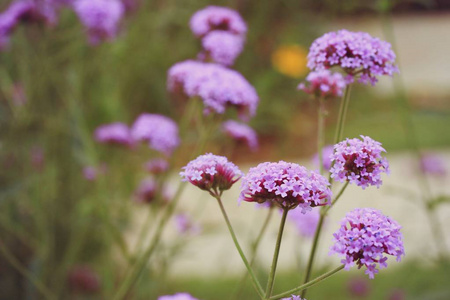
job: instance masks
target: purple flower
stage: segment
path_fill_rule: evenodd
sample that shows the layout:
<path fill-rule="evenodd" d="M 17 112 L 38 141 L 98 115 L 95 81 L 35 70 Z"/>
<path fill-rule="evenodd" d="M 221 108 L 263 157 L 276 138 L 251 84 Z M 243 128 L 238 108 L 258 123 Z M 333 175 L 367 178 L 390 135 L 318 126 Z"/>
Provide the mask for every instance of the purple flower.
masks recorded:
<path fill-rule="evenodd" d="M 184 235 L 188 234 L 195 235 L 200 233 L 201 231 L 201 227 L 197 224 L 193 223 L 191 219 L 185 214 L 179 214 L 175 216 L 175 224 L 177 229 L 179 233 Z"/>
<path fill-rule="evenodd" d="M 444 176 L 446 175 L 447 171 L 445 167 L 445 161 L 444 161 L 438 156 L 431 154 L 426 154 L 421 156 L 420 165 L 422 172 L 426 173 L 431 175 Z"/>
<path fill-rule="evenodd" d="M 158 300 L 197 300 L 199 299 L 195 298 L 189 294 L 187 293 L 176 293 L 178 294 L 171 295 L 167 295 L 158 297 Z"/>
<path fill-rule="evenodd" d="M 382 184 L 381 173 L 389 173 L 389 165 L 387 160 L 381 157 L 381 152 L 386 152 L 384 148 L 382 148 L 380 143 L 366 136 L 361 136 L 362 140 L 356 138 L 352 139 L 347 139 L 339 143 L 334 146 L 334 153 L 332 156 L 332 162 L 335 164 L 330 168 L 331 177 L 338 181 L 343 182 L 348 181 L 361 187 L 364 189 L 371 185 L 375 185 L 378 187 Z"/>
<path fill-rule="evenodd" d="M 240 15 L 235 11 L 231 9 L 225 7 L 213 6 L 210 6 L 198 11 L 191 17 L 190 22 L 190 27 L 195 36 L 199 37 L 203 37 L 211 31 L 220 30 L 243 36 L 247 33 L 247 27 L 244 21 Z"/>
<path fill-rule="evenodd" d="M 227 107 L 233 107 L 237 108 L 240 118 L 244 120 L 255 114 L 259 99 L 255 90 L 241 74 L 236 71 L 228 69 L 218 64 L 198 62 L 198 61 L 187 60 L 176 64 L 169 69 L 168 74 L 168 90 L 174 93 L 180 91 L 189 98 L 198 97 L 202 99 L 204 104 L 204 112 L 207 114 L 213 112 L 220 114 L 224 113 Z"/>
<path fill-rule="evenodd" d="M 83 175 L 86 180 L 90 181 L 94 181 L 99 177 L 97 176 L 102 175 L 106 173 L 107 171 L 107 166 L 105 165 L 103 165 L 99 167 L 93 166 L 87 166 L 83 168 Z"/>
<path fill-rule="evenodd" d="M 320 214 L 318 210 L 313 210 L 303 213 L 301 209 L 297 208 L 289 212 L 288 218 L 294 223 L 300 234 L 300 235 L 305 237 L 310 238 L 314 237 L 317 226 L 320 218 Z"/>
<path fill-rule="evenodd" d="M 314 71 L 308 74 L 306 78 L 306 83 L 299 83 L 298 89 L 317 97 L 330 98 L 341 96 L 346 85 L 344 78 L 340 73 L 333 73 L 329 70 L 320 70 L 318 71 Z"/>
<path fill-rule="evenodd" d="M 236 165 L 228 161 L 226 157 L 214 155 L 210 153 L 198 157 L 194 160 L 190 161 L 183 169 L 183 171 L 179 173 L 183 181 L 188 181 L 203 190 L 209 191 L 213 191 L 217 190 L 221 191 L 229 189 L 235 182 L 241 178 L 243 174 Z"/>
<path fill-rule="evenodd" d="M 355 262 L 359 268 L 366 266 L 366 272 L 372 280 L 378 271 L 377 267 L 382 268 L 387 267 L 387 258 L 385 254 L 396 256 L 398 262 L 404 254 L 404 250 L 402 238 L 400 231 L 401 227 L 397 222 L 386 216 L 377 210 L 369 208 L 360 208 L 347 213 L 346 217 L 341 222 L 341 226 L 337 232 L 333 234 L 334 245 L 330 248 L 330 254 L 336 253 L 346 257 L 342 261 L 347 271 Z"/>
<path fill-rule="evenodd" d="M 330 203 L 331 195 L 331 190 L 327 187 L 330 185 L 326 178 L 315 172 L 307 170 L 306 168 L 297 164 L 281 161 L 277 163 L 273 162 L 260 163 L 257 167 L 251 168 L 247 174 L 242 178 L 241 192 L 238 200 L 262 203 L 268 201 L 272 202 L 284 208 L 292 209 L 299 206 L 304 214 L 312 207 L 326 205 Z"/>
<path fill-rule="evenodd" d="M 305 300 L 307 299 L 303 299 L 299 297 L 301 296 L 293 295 L 291 297 L 285 298 L 280 299 L 283 300 Z"/>
<path fill-rule="evenodd" d="M 94 134 L 96 141 L 100 143 L 116 144 L 125 145 L 132 145 L 133 143 L 130 132 L 130 130 L 126 124 L 118 122 L 115 123 L 107 124 L 99 126 L 95 131 Z"/>
<path fill-rule="evenodd" d="M 149 147 L 168 156 L 171 155 L 175 148 L 179 145 L 180 141 L 177 124 L 171 119 L 165 116 L 156 114 L 143 113 L 135 121 L 131 129 L 131 136 L 136 141 L 146 141 L 149 143 Z"/>
<path fill-rule="evenodd" d="M 338 30 L 340 31 L 327 33 L 314 41 L 310 48 L 308 56 L 308 67 L 313 70 L 321 70 L 328 69 L 334 66 L 340 66 L 348 75 L 348 81 L 351 82 L 355 77 L 359 78 L 359 82 L 364 83 L 370 82 L 373 86 L 377 81 L 377 76 L 386 75 L 392 76 L 398 69 L 395 63 L 396 56 L 388 42 L 382 41 L 369 35 L 368 33 L 360 32 L 353 32 L 345 30 Z"/>
<path fill-rule="evenodd" d="M 258 140 L 256 132 L 249 126 L 243 123 L 240 123 L 233 120 L 228 120 L 222 124 L 222 129 L 227 135 L 236 140 L 245 142 L 252 151 L 256 151 L 258 148 Z"/>
<path fill-rule="evenodd" d="M 333 145 L 328 145 L 322 148 L 322 159 L 323 169 L 327 171 L 329 171 L 331 167 L 332 161 L 332 156 L 334 152 L 334 150 Z M 319 166 L 319 157 L 317 152 L 313 157 L 312 160 L 313 164 Z"/>
<path fill-rule="evenodd" d="M 73 7 L 81 22 L 86 28 L 90 43 L 94 45 L 106 40 L 112 40 L 117 34 L 120 21 L 124 13 L 124 4 L 119 0 L 78 0 L 74 2 Z"/>
<path fill-rule="evenodd" d="M 210 59 L 214 62 L 227 66 L 233 65 L 236 58 L 242 52 L 243 48 L 244 41 L 242 37 L 228 32 L 222 31 L 213 31 L 202 38 L 202 43 L 203 51 L 200 55 L 201 60 L 206 60 Z"/>
<path fill-rule="evenodd" d="M 94 294 L 100 291 L 101 285 L 101 281 L 99 276 L 90 266 L 84 265 L 79 265 L 74 267 L 69 271 L 67 280 L 69 285 L 70 289 L 75 292 L 85 294 Z"/>
<path fill-rule="evenodd" d="M 169 164 L 166 159 L 158 158 L 148 161 L 145 165 L 145 169 L 149 172 L 153 174 L 160 174 L 166 172 L 169 168 Z"/>
<path fill-rule="evenodd" d="M 135 192 L 135 196 L 136 202 L 148 204 L 154 201 L 157 195 L 157 186 L 155 181 L 151 178 L 146 178 L 141 181 L 141 182 Z"/>
<path fill-rule="evenodd" d="M 347 287 L 350 294 L 351 295 L 355 297 L 362 298 L 363 298 L 367 297 L 370 291 L 369 281 L 368 283 L 367 279 L 361 278 L 351 278 L 347 283 Z"/>

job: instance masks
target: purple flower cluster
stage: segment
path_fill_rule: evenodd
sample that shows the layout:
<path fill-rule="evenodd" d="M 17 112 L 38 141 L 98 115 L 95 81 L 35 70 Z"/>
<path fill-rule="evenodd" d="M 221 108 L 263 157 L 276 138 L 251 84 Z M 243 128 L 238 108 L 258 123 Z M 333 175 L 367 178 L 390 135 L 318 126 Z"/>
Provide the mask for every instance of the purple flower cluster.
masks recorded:
<path fill-rule="evenodd" d="M 296 295 L 292 295 L 291 297 L 285 298 L 280 299 L 283 300 L 305 300 L 307 299 L 302 299 L 300 296 Z"/>
<path fill-rule="evenodd" d="M 245 35 L 247 31 L 247 27 L 244 21 L 240 15 L 235 11 L 231 9 L 225 7 L 213 6 L 210 6 L 198 11 L 191 17 L 190 22 L 190 27 L 195 36 L 202 37 L 206 35 L 212 31 L 220 30 L 225 31 L 232 33 L 236 35 Z"/>
<path fill-rule="evenodd" d="M 131 135 L 134 141 L 145 141 L 149 143 L 149 147 L 166 155 L 171 155 L 175 148 L 179 145 L 180 141 L 177 124 L 171 119 L 165 116 L 156 114 L 143 113 L 135 121 L 131 129 Z"/>
<path fill-rule="evenodd" d="M 203 37 L 202 42 L 203 52 L 200 53 L 200 59 L 205 61 L 210 60 L 219 64 L 227 66 L 233 65 L 235 60 L 243 50 L 244 39 L 241 37 L 228 32 L 222 31 L 214 31 Z"/>
<path fill-rule="evenodd" d="M 224 122 L 222 126 L 223 131 L 232 138 L 238 141 L 242 141 L 246 143 L 251 150 L 253 151 L 257 150 L 258 146 L 258 141 L 256 132 L 249 126 L 243 123 L 237 122 L 233 120 L 229 120 Z"/>
<path fill-rule="evenodd" d="M 126 145 L 132 145 L 133 141 L 131 137 L 130 131 L 127 125 L 123 123 L 119 122 L 114 122 L 116 123 L 107 124 L 99 126 L 95 131 L 94 134 L 96 140 L 101 143 L 115 144 Z"/>
<path fill-rule="evenodd" d="M 322 161 L 323 169 L 327 171 L 329 171 L 331 167 L 332 163 L 332 156 L 334 152 L 334 148 L 333 145 L 328 145 L 322 148 Z M 312 160 L 315 165 L 319 166 L 319 156 L 317 152 L 313 157 Z"/>
<path fill-rule="evenodd" d="M 139 185 L 135 192 L 135 196 L 136 202 L 141 203 L 146 203 L 146 204 L 150 203 L 154 201 L 157 195 L 157 185 L 154 179 L 149 177 L 142 180 Z"/>
<path fill-rule="evenodd" d="M 239 200 L 262 203 L 268 201 L 278 205 L 283 208 L 292 209 L 299 206 L 304 213 L 314 206 L 321 206 L 329 204 L 332 193 L 328 186 L 330 185 L 326 178 L 315 172 L 307 170 L 306 168 L 297 164 L 281 161 L 277 162 L 267 162 L 259 164 L 257 167 L 251 168 L 247 174 L 243 177 Z"/>
<path fill-rule="evenodd" d="M 346 257 L 342 261 L 347 271 L 355 262 L 359 268 L 366 266 L 366 272 L 372 280 L 378 271 L 377 267 L 382 268 L 387 267 L 387 258 L 385 254 L 396 256 L 398 262 L 404 254 L 404 250 L 402 238 L 400 231 L 401 227 L 397 222 L 386 216 L 377 210 L 369 208 L 360 208 L 347 213 L 346 217 L 341 221 L 341 226 L 337 232 L 333 234 L 334 244 L 331 248 L 330 254 L 336 253 Z"/>
<path fill-rule="evenodd" d="M 346 85 L 345 81 L 343 77 L 340 73 L 333 73 L 329 70 L 318 70 L 310 73 L 306 78 L 306 83 L 299 83 L 298 89 L 303 91 L 316 97 L 331 98 L 341 96 Z"/>
<path fill-rule="evenodd" d="M 332 156 L 332 162 L 334 163 L 330 170 L 331 174 L 331 177 L 338 181 L 343 182 L 348 181 L 353 184 L 360 186 L 364 189 L 371 185 L 375 185 L 378 187 L 382 184 L 381 173 L 389 173 L 389 165 L 387 160 L 381 156 L 381 152 L 386 152 L 380 143 L 366 136 L 361 136 L 362 140 L 357 138 L 351 139 L 347 139 L 339 143 L 334 146 L 334 153 Z"/>
<path fill-rule="evenodd" d="M 320 218 L 320 214 L 318 210 L 312 210 L 308 212 L 303 213 L 301 209 L 297 208 L 290 211 L 288 217 L 294 224 L 301 236 L 308 238 L 314 237 L 317 226 Z"/>
<path fill-rule="evenodd" d="M 308 56 L 308 67 L 313 70 L 322 70 L 337 66 L 341 67 L 348 75 L 347 80 L 351 83 L 355 77 L 359 78 L 359 82 L 366 83 L 370 82 L 373 86 L 377 81 L 377 76 L 386 75 L 392 76 L 398 69 L 395 63 L 396 56 L 389 43 L 373 37 L 367 33 L 361 32 L 353 32 L 345 30 L 338 30 L 340 31 L 327 33 L 314 41 L 310 48 Z"/>
<path fill-rule="evenodd" d="M 255 114 L 259 99 L 255 90 L 241 74 L 236 71 L 228 69 L 219 65 L 211 63 L 205 63 L 191 60 L 187 60 L 176 64 L 169 69 L 168 74 L 168 90 L 175 93 L 181 90 L 187 97 L 198 97 L 202 99 L 204 104 L 206 114 L 213 112 L 220 114 L 224 113 L 226 108 L 230 106 L 237 108 L 240 118 L 244 120 Z"/>
<path fill-rule="evenodd" d="M 100 43 L 101 41 L 113 39 L 117 34 L 119 25 L 125 9 L 123 3 L 119 0 L 78 0 L 73 3 L 73 7 L 81 22 L 86 27 L 88 35 L 89 42 L 94 45 Z"/>
<path fill-rule="evenodd" d="M 243 174 L 236 165 L 228 161 L 226 157 L 214 155 L 210 153 L 198 157 L 194 160 L 190 161 L 183 169 L 183 171 L 179 173 L 183 181 L 188 181 L 203 190 L 209 191 L 213 191 L 217 190 L 221 191 L 229 189 L 235 182 L 241 178 Z"/>
<path fill-rule="evenodd" d="M 195 298 L 189 294 L 187 293 L 176 293 L 178 294 L 171 295 L 167 295 L 158 297 L 158 300 L 197 300 L 199 299 Z"/>
<path fill-rule="evenodd" d="M 427 155 L 422 155 L 420 161 L 420 165 L 422 172 L 426 173 L 427 174 L 439 176 L 445 176 L 447 172 L 446 168 L 445 167 L 445 162 L 438 156 L 430 154 L 425 154 Z"/>
<path fill-rule="evenodd" d="M 151 160 L 146 163 L 145 164 L 145 168 L 149 173 L 156 174 L 160 174 L 166 172 L 169 168 L 169 164 L 167 160 L 161 158 L 157 158 L 152 160 Z"/>

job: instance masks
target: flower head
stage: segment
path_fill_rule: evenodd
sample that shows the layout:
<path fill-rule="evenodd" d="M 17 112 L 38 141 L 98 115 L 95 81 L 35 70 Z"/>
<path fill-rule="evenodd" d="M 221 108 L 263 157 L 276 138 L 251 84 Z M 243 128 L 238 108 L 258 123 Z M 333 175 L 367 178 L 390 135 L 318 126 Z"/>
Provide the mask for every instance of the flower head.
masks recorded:
<path fill-rule="evenodd" d="M 94 45 L 100 43 L 101 41 L 114 39 L 117 34 L 120 21 L 124 13 L 124 4 L 119 0 L 78 0 L 74 2 L 73 7 L 82 24 L 86 27 L 90 43 Z"/>
<path fill-rule="evenodd" d="M 330 168 L 331 177 L 340 182 L 348 181 L 362 187 L 364 189 L 371 185 L 375 185 L 378 187 L 382 184 L 381 173 L 389 173 L 389 165 L 387 160 L 381 156 L 381 152 L 386 152 L 380 143 L 366 136 L 361 136 L 362 140 L 356 138 L 352 139 L 347 139 L 339 143 L 334 146 L 334 153 L 332 156 L 332 161 L 335 164 Z"/>
<path fill-rule="evenodd" d="M 236 58 L 242 52 L 243 48 L 244 41 L 242 37 L 225 31 L 213 31 L 202 38 L 202 42 L 203 52 L 199 55 L 204 61 L 209 59 L 216 63 L 221 64 L 227 66 L 233 65 Z"/>
<path fill-rule="evenodd" d="M 99 126 L 95 131 L 94 134 L 96 140 L 101 143 L 118 144 L 125 145 L 129 145 L 133 144 L 129 128 L 126 124 L 118 122 L 115 123 L 107 124 Z"/>
<path fill-rule="evenodd" d="M 228 161 L 226 157 L 214 155 L 209 153 L 198 157 L 187 164 L 180 173 L 183 181 L 188 181 L 203 190 L 209 191 L 213 191 L 217 190 L 221 191 L 229 189 L 236 181 L 240 179 L 243 174 L 236 165 Z"/>
<path fill-rule="evenodd" d="M 149 147 L 166 155 L 171 155 L 175 148 L 179 145 L 180 141 L 177 124 L 171 119 L 165 116 L 156 114 L 143 113 L 135 121 L 131 129 L 131 136 L 136 141 L 146 141 L 149 143 Z"/>
<path fill-rule="evenodd" d="M 320 214 L 318 210 L 312 210 L 306 213 L 302 213 L 302 209 L 296 208 L 289 212 L 288 218 L 294 223 L 299 232 L 301 236 L 308 238 L 314 237 L 318 223 L 320 218 Z"/>
<path fill-rule="evenodd" d="M 222 126 L 222 130 L 229 136 L 234 139 L 238 141 L 244 141 L 253 152 L 258 148 L 258 140 L 256 132 L 249 126 L 243 123 L 240 123 L 233 120 L 229 120 L 224 122 Z"/>
<path fill-rule="evenodd" d="M 146 165 L 144 166 L 147 171 L 153 174 L 158 174 L 166 172 L 169 168 L 169 164 L 167 161 L 167 160 L 161 158 L 158 158 L 151 160 L 144 164 Z"/>
<path fill-rule="evenodd" d="M 140 183 L 136 191 L 135 192 L 135 196 L 136 202 L 141 203 L 147 203 L 147 204 L 152 202 L 156 199 L 157 193 L 157 185 L 154 179 L 153 179 L 149 177 L 144 179 L 140 182 Z"/>
<path fill-rule="evenodd" d="M 181 213 L 182 214 L 177 214 L 175 217 L 175 224 L 178 232 L 185 235 L 188 234 L 195 235 L 200 233 L 201 231 L 201 227 L 190 219 L 188 215 Z"/>
<path fill-rule="evenodd" d="M 227 107 L 236 107 L 241 119 L 246 119 L 255 114 L 259 99 L 255 90 L 241 74 L 236 71 L 228 69 L 218 64 L 198 62 L 198 61 L 187 60 L 176 64 L 169 69 L 168 74 L 168 90 L 172 92 L 176 92 L 180 90 L 188 97 L 198 97 L 202 99 L 204 104 L 204 112 L 207 114 L 213 112 L 220 114 L 224 113 Z"/>
<path fill-rule="evenodd" d="M 282 207 L 291 209 L 300 206 L 304 214 L 311 207 L 325 205 L 329 204 L 331 197 L 331 191 L 329 188 L 329 183 L 326 178 L 315 172 L 307 170 L 306 168 L 297 164 L 282 161 L 278 162 L 267 162 L 259 164 L 257 167 L 251 168 L 247 174 L 243 177 L 239 199 L 244 201 L 261 203 L 269 201 Z"/>
<path fill-rule="evenodd" d="M 341 67 L 348 75 L 347 79 L 351 82 L 355 77 L 359 78 L 359 82 L 375 84 L 377 80 L 377 76 L 386 75 L 392 75 L 399 70 L 395 64 L 396 56 L 388 42 L 382 41 L 369 35 L 368 33 L 360 32 L 353 32 L 345 30 L 338 30 L 340 31 L 327 33 L 314 41 L 310 48 L 308 56 L 308 67 L 312 70 L 322 70 L 337 66 Z"/>
<path fill-rule="evenodd" d="M 438 156 L 430 154 L 425 154 L 427 155 L 422 155 L 420 161 L 420 165 L 422 172 L 426 173 L 431 175 L 444 176 L 446 175 L 447 171 L 445 167 L 445 162 Z"/>
<path fill-rule="evenodd" d="M 197 300 L 199 299 L 195 298 L 189 294 L 187 293 L 176 293 L 178 294 L 171 295 L 167 295 L 158 297 L 158 300 Z"/>
<path fill-rule="evenodd" d="M 307 93 L 313 95 L 317 97 L 330 98 L 341 96 L 346 85 L 345 81 L 343 77 L 340 73 L 333 73 L 329 70 L 312 71 L 306 78 L 306 83 L 299 83 L 298 89 L 302 90 Z"/>
<path fill-rule="evenodd" d="M 247 31 L 247 27 L 244 21 L 238 12 L 229 8 L 216 6 L 209 6 L 205 8 L 198 11 L 191 17 L 190 22 L 190 27 L 195 36 L 202 37 L 209 33 L 209 32 L 219 30 L 229 32 L 238 35 L 244 36 Z"/>
<path fill-rule="evenodd" d="M 332 159 L 331 156 L 333 155 L 334 149 L 333 145 L 328 145 L 322 148 L 322 161 L 323 169 L 327 171 L 329 171 L 331 167 L 332 163 Z M 312 160 L 313 164 L 319 166 L 319 156 L 317 152 L 313 157 Z"/>
<path fill-rule="evenodd" d="M 384 215 L 379 210 L 368 208 L 359 208 L 347 213 L 345 218 L 341 221 L 341 226 L 337 232 L 333 234 L 334 245 L 330 248 L 330 254 L 336 253 L 346 257 L 342 261 L 347 271 L 355 262 L 359 268 L 366 266 L 366 272 L 372 280 L 378 271 L 377 267 L 382 268 L 387 267 L 387 259 L 386 254 L 396 256 L 397 261 L 400 261 L 402 256 L 404 256 L 404 250 L 402 236 L 400 232 L 401 226 L 394 220 Z"/>

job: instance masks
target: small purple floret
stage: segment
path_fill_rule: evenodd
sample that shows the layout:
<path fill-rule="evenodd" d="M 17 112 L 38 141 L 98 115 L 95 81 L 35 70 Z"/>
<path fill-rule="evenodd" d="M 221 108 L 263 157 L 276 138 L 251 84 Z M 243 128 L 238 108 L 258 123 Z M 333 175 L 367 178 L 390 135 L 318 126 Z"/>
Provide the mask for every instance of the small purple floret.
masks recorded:
<path fill-rule="evenodd" d="M 329 70 L 312 71 L 306 78 L 306 82 L 299 84 L 298 89 L 317 97 L 328 98 L 332 98 L 342 96 L 343 90 L 346 86 L 345 80 L 343 76 L 339 73 L 333 73 Z"/>
<path fill-rule="evenodd" d="M 330 250 L 330 254 L 336 253 L 346 257 L 342 261 L 347 271 L 355 264 L 360 268 L 364 266 L 367 268 L 365 272 L 372 280 L 378 271 L 377 267 L 382 268 L 387 267 L 387 259 L 386 254 L 395 256 L 398 262 L 405 254 L 403 244 L 403 238 L 400 232 L 401 227 L 397 222 L 386 216 L 376 209 L 366 208 L 360 208 L 347 213 L 346 217 L 342 220 L 340 229 L 333 235 L 334 244 Z"/>
<path fill-rule="evenodd" d="M 222 126 L 222 130 L 229 136 L 237 141 L 241 141 L 245 142 L 252 151 L 256 151 L 258 148 L 258 140 L 256 132 L 249 126 L 243 123 L 237 122 L 233 120 L 229 120 L 224 122 Z"/>
<path fill-rule="evenodd" d="M 202 38 L 202 42 L 203 52 L 199 55 L 204 61 L 209 59 L 216 63 L 224 65 L 229 66 L 233 65 L 235 60 L 243 50 L 244 41 L 242 37 L 237 35 L 222 31 L 213 31 Z"/>
<path fill-rule="evenodd" d="M 281 161 L 279 162 L 267 162 L 259 164 L 257 167 L 251 168 L 247 174 L 243 177 L 239 199 L 244 201 L 261 203 L 269 201 L 283 208 L 292 209 L 299 206 L 304 214 L 312 208 L 310 207 L 329 205 L 332 193 L 328 186 L 330 185 L 326 178 L 316 172 L 307 170 L 306 168 L 297 164 Z"/>
<path fill-rule="evenodd" d="M 330 169 L 331 177 L 338 181 L 343 182 L 348 181 L 353 184 L 360 186 L 364 189 L 369 186 L 373 185 L 380 187 L 382 183 L 381 177 L 381 173 L 389 173 L 389 165 L 387 159 L 381 156 L 381 152 L 386 152 L 380 143 L 366 136 L 361 136 L 362 140 L 356 138 L 352 139 L 347 139 L 339 143 L 334 146 L 334 153 L 332 156 L 333 167 Z"/>

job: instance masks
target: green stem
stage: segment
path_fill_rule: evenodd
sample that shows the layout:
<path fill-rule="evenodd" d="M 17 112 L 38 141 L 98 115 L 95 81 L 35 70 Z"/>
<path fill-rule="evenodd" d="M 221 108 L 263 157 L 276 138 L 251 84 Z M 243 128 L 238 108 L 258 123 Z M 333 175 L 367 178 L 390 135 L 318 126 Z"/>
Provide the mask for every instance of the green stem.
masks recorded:
<path fill-rule="evenodd" d="M 231 235 L 236 248 L 240 255 L 251 277 L 254 286 L 259 296 L 263 299 L 264 292 L 250 265 L 250 264 L 245 256 L 241 247 L 240 246 L 228 217 L 222 202 L 221 199 L 220 195 L 216 193 L 217 194 L 212 194 L 217 200 L 222 213 L 226 223 L 229 231 Z"/>
<path fill-rule="evenodd" d="M 323 97 L 319 97 L 318 118 L 318 147 L 319 167 L 319 171 L 322 176 L 323 172 L 323 159 L 322 152 L 324 145 L 324 131 L 325 123 L 324 125 L 325 117 L 325 112 L 324 101 Z"/>
<path fill-rule="evenodd" d="M 345 190 L 349 184 L 349 181 L 346 181 L 345 183 L 333 201 L 332 201 L 330 206 L 324 208 L 321 213 L 325 215 L 335 204 L 339 199 L 342 195 Z"/>
<path fill-rule="evenodd" d="M 56 298 L 46 286 L 39 280 L 26 268 L 21 264 L 7 248 L 1 241 L 0 244 L 0 250 L 3 255 L 3 256 L 17 271 L 34 285 L 46 299 L 56 299 Z"/>
<path fill-rule="evenodd" d="M 280 224 L 279 230 L 274 253 L 273 258 L 271 269 L 266 289 L 265 299 L 269 299 L 272 293 L 274 284 L 276 270 L 281 242 L 285 224 L 288 212 L 289 212 L 289 208 L 284 208 L 282 218 Z"/>
<path fill-rule="evenodd" d="M 279 299 L 283 297 L 289 296 L 298 292 L 303 291 L 312 286 L 320 282 L 336 273 L 344 268 L 344 264 L 335 269 L 328 272 L 304 284 L 298 287 L 282 293 L 271 297 L 268 299 L 273 300 Z M 303 298 L 303 296 L 300 297 Z"/>

